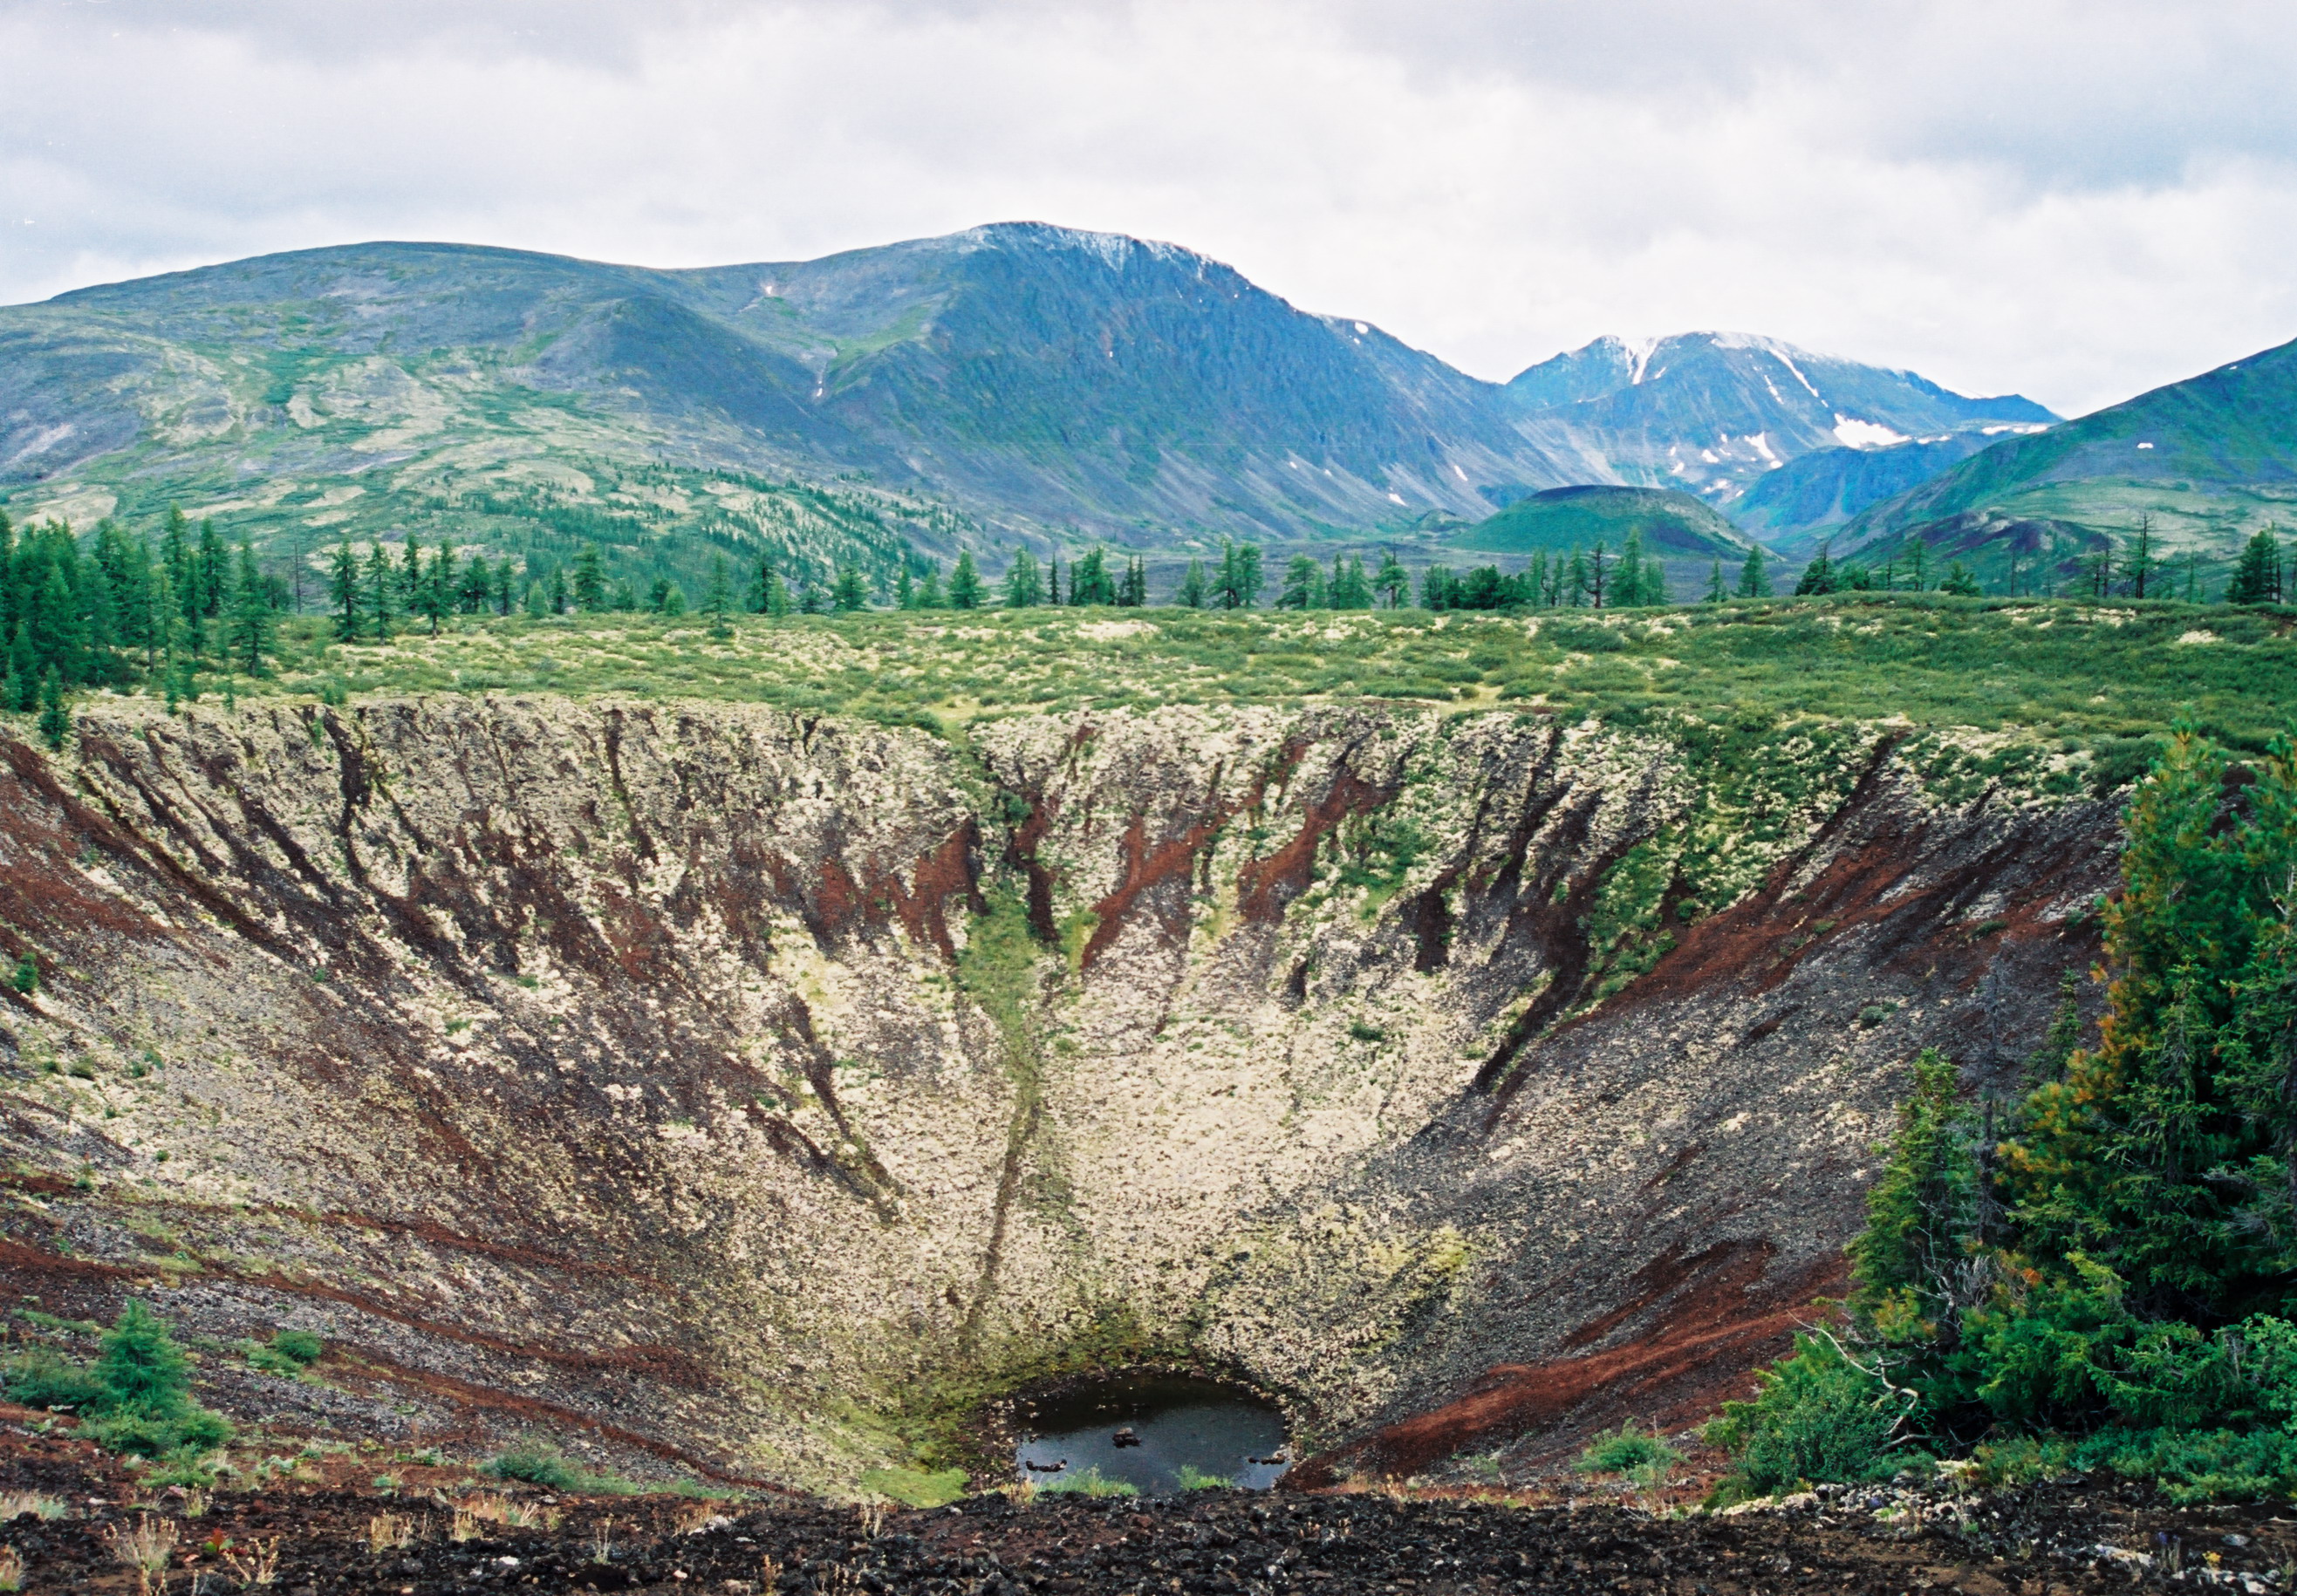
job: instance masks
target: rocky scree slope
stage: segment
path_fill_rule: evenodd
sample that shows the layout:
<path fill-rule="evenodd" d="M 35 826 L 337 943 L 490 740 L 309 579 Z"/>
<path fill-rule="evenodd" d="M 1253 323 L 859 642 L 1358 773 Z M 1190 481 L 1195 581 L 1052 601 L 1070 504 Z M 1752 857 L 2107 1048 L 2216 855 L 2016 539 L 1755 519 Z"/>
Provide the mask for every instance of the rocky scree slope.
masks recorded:
<path fill-rule="evenodd" d="M 322 1330 L 432 1436 L 467 1418 L 557 1428 L 596 1454 L 835 1489 L 898 1455 L 954 1403 L 1062 1368 L 1150 1358 L 1238 1374 L 1280 1395 L 1324 1457 L 1302 1476 L 1424 1471 L 1461 1448 L 1535 1457 L 1588 1423 L 1695 1418 L 1832 1283 L 1909 1054 L 1936 1042 L 1980 1074 L 2004 1070 L 2039 1034 L 2059 971 L 2095 955 L 2086 909 L 2113 880 L 2116 810 L 2104 800 L 2022 794 L 1984 777 L 1992 741 L 1845 726 L 1737 742 L 1689 723 L 1637 732 L 1521 715 L 1234 708 L 1017 719 L 976 727 L 969 744 L 749 707 L 446 696 L 165 715 L 122 702 L 87 713 L 62 757 L 0 741 L 0 950 L 38 968 L 0 1030 L 6 1262 L 21 1296 L 66 1286 L 152 1295 L 195 1337 L 284 1323 Z"/>

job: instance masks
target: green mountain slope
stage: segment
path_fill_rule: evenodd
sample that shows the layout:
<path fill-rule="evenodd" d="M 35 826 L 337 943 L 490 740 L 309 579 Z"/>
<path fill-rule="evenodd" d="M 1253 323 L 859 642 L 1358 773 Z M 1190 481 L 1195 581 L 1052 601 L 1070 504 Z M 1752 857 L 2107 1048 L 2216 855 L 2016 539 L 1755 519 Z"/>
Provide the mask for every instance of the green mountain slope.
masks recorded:
<path fill-rule="evenodd" d="M 1187 250 L 1034 225 L 1012 225 L 803 262 L 662 272 L 487 248 L 388 243 L 293 253 L 88 290 L 0 312 L 0 482 L 19 511 L 141 514 L 177 499 L 274 543 L 405 529 L 484 545 L 506 531 L 489 518 L 509 506 L 597 526 L 632 549 L 647 539 L 856 560 L 902 536 L 944 555 L 957 544 L 1079 531 L 1149 545 L 1217 535 L 1293 536 L 1485 510 L 1475 484 L 1558 475 L 1496 410 L 1484 384 L 1362 324 L 1305 314 Z M 825 527 L 787 487 L 829 482 L 845 501 Z"/>
<path fill-rule="evenodd" d="M 2120 537 L 2146 518 L 2163 549 L 2223 556 L 2260 524 L 2297 516 L 2297 344 L 2293 342 L 2159 389 L 2038 434 L 1999 442 L 1930 481 L 1866 510 L 1846 524 L 1838 549 L 1891 547 L 1936 523 L 1961 517 L 2064 523 Z"/>
<path fill-rule="evenodd" d="M 1639 531 L 1647 548 L 1665 558 L 1743 555 L 1748 539 L 1718 513 L 1689 494 L 1669 489 L 1600 485 L 1579 485 L 1546 490 L 1521 498 L 1480 523 L 1452 535 L 1446 541 L 1458 549 L 1500 554 L 1527 554 L 1539 549 L 1591 548 L 1600 543 L 1617 550 L 1631 531 Z"/>
<path fill-rule="evenodd" d="M 1918 486 L 1988 446 L 1992 440 L 1982 432 L 1965 432 L 1872 448 L 1835 448 L 1813 450 L 1758 477 L 1740 494 L 1720 502 L 1719 507 L 1741 528 L 1786 553 L 1798 554 L 1814 548 L 1827 534 L 1870 506 Z"/>
<path fill-rule="evenodd" d="M 666 272 L 492 248 L 385 243 L 287 253 L 81 291 L 0 312 L 0 498 L 20 520 L 55 514 L 82 527 L 110 514 L 145 526 L 177 502 L 310 580 L 333 541 L 411 537 L 545 567 L 597 543 L 613 578 L 699 588 L 717 555 L 750 567 L 762 554 L 818 580 L 849 564 L 889 590 L 906 549 L 944 560 L 970 545 L 997 571 L 1009 547 L 1116 542 L 1177 562 L 1231 537 L 1277 543 L 1367 537 L 1406 546 L 1531 490 L 1619 481 L 1726 494 L 1735 480 L 1807 448 L 2039 411 L 2023 400 L 1968 400 L 1914 377 L 1728 334 L 1686 334 L 1630 355 L 1614 341 L 1497 384 L 1474 379 L 1362 322 L 1302 312 L 1215 261 L 1178 247 L 1035 224 L 1008 224 L 808 260 Z"/>

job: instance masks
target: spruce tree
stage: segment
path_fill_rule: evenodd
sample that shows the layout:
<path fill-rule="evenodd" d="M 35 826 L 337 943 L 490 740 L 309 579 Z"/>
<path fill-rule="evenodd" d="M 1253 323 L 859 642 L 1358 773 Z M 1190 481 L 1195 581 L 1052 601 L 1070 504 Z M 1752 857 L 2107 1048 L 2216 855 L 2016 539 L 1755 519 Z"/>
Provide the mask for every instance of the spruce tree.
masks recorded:
<path fill-rule="evenodd" d="M 1024 548 L 1016 551 L 1004 576 L 1005 603 L 1008 608 L 1033 607 L 1040 602 L 1041 589 L 1038 564 L 1030 550 Z"/>
<path fill-rule="evenodd" d="M 393 564 L 384 546 L 378 540 L 372 543 L 365 565 L 366 608 L 371 622 L 374 638 L 378 641 L 387 641 L 391 636 L 392 623 L 399 609 Z"/>
<path fill-rule="evenodd" d="M 893 607 L 903 612 L 912 611 L 918 607 L 916 589 L 906 558 L 899 569 Z"/>
<path fill-rule="evenodd" d="M 227 551 L 211 517 L 202 520 L 195 564 L 197 619 L 214 619 L 221 615 L 229 585 L 229 559 Z"/>
<path fill-rule="evenodd" d="M 1208 597 L 1208 581 L 1201 561 L 1191 559 L 1184 569 L 1182 578 L 1175 592 L 1173 603 L 1180 607 L 1201 609 L 1206 606 Z"/>
<path fill-rule="evenodd" d="M 275 617 L 268 586 L 249 544 L 243 540 L 239 550 L 238 567 L 231 604 L 230 626 L 232 650 L 240 665 L 252 676 L 262 672 L 264 654 L 274 646 Z"/>
<path fill-rule="evenodd" d="M 335 545 L 335 552 L 326 564 L 326 600 L 335 607 L 335 635 L 347 644 L 358 642 L 358 556 L 352 553 L 349 539 Z"/>
<path fill-rule="evenodd" d="M 943 590 L 938 561 L 928 561 L 922 579 L 918 585 L 916 598 L 916 607 L 921 611 L 939 610 L 945 606 L 946 602 Z"/>
<path fill-rule="evenodd" d="M 1713 559 L 1709 582 L 1703 602 L 1719 605 L 1726 596 L 1719 555 Z"/>
<path fill-rule="evenodd" d="M 1750 543 L 1739 576 L 1735 596 L 1745 598 L 1771 596 L 1772 590 L 1762 551 L 1759 547 Z"/>
<path fill-rule="evenodd" d="M 709 634 L 713 639 L 723 640 L 732 636 L 728 618 L 732 605 L 730 578 L 726 560 L 721 553 L 713 555 L 703 607 L 710 621 Z"/>
<path fill-rule="evenodd" d="M 1318 561 L 1305 553 L 1293 555 L 1288 564 L 1284 584 L 1275 602 L 1278 608 L 1299 610 L 1321 607 L 1321 572 Z"/>
<path fill-rule="evenodd" d="M 596 545 L 586 545 L 576 556 L 572 586 L 572 599 L 576 607 L 585 613 L 600 613 L 606 607 L 606 590 L 600 555 Z"/>
<path fill-rule="evenodd" d="M 1794 590 L 1795 596 L 1824 596 L 1835 592 L 1839 587 L 1836 572 L 1828 545 L 1823 542 L 1816 555 L 1804 569 Z"/>
<path fill-rule="evenodd" d="M 37 724 L 39 734 L 52 752 L 61 752 L 70 728 L 70 718 L 64 707 L 61 672 L 52 665 L 42 678 L 39 695 L 40 711 Z"/>
<path fill-rule="evenodd" d="M 1619 557 L 1613 584 L 1613 604 L 1619 607 L 1637 607 L 1648 603 L 1643 592 L 1644 566 L 1641 529 L 1631 525 Z"/>
<path fill-rule="evenodd" d="M 969 611 L 979 607 L 984 596 L 984 588 L 970 549 L 959 551 L 951 580 L 949 595 L 951 608 Z"/>
<path fill-rule="evenodd" d="M 2243 545 L 2226 592 L 2226 602 L 2235 605 L 2255 605 L 2278 602 L 2281 597 L 2281 551 L 2272 526 L 2262 527 Z"/>
<path fill-rule="evenodd" d="M 162 543 L 162 569 L 180 613 L 189 618 L 196 618 L 195 582 L 188 521 L 179 506 L 169 506 Z"/>
<path fill-rule="evenodd" d="M 1375 592 L 1384 596 L 1389 609 L 1401 608 L 1406 601 L 1410 589 L 1410 578 L 1405 569 L 1391 550 L 1386 550 L 1372 583 Z"/>

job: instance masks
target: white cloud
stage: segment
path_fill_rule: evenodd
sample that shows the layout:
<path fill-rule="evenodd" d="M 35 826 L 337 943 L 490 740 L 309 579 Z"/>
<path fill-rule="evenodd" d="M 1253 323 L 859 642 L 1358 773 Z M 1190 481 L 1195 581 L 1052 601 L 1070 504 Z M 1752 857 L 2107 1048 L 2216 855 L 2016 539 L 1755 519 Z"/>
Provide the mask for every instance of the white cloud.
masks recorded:
<path fill-rule="evenodd" d="M 377 237 L 456 238 L 670 266 L 794 258 L 1023 217 L 1173 239 L 1220 257 L 1297 304 L 1364 319 L 1494 378 L 1597 334 L 1745 327 L 1811 348 L 1912 368 L 1965 391 L 2019 391 L 2077 411 L 2297 335 L 2297 113 L 2278 91 L 2297 53 L 2297 21 L 2268 6 L 2141 7 L 2117 0 L 1865 4 L 1460 0 L 1439 8 L 1357 0 L 761 4 L 687 0 L 209 0 L 0 1 L 0 300 L 244 254 Z"/>

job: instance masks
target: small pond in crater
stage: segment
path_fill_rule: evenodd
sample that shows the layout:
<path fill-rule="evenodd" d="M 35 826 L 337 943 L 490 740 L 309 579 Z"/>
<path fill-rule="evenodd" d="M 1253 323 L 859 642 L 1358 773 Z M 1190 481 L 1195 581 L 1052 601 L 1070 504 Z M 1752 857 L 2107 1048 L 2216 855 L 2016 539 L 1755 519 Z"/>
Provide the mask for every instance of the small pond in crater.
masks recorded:
<path fill-rule="evenodd" d="M 1285 1419 L 1279 1408 L 1245 1389 L 1202 1378 L 1140 1373 L 1063 1386 L 1053 1393 L 1020 1399 L 1013 1408 L 1017 1474 L 1044 1490 L 1075 1489 L 1096 1473 L 1099 1479 L 1130 1485 L 1144 1495 L 1162 1495 L 1222 1484 L 1253 1489 L 1269 1489 L 1291 1461 Z"/>

